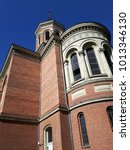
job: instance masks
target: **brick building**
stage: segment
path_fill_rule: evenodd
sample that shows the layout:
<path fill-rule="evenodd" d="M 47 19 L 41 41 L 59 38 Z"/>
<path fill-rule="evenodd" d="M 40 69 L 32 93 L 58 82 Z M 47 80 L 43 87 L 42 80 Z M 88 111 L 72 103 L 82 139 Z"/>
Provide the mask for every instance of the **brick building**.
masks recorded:
<path fill-rule="evenodd" d="M 110 33 L 103 25 L 93 22 L 89 22 L 77 24 L 66 30 L 63 25 L 53 20 L 49 20 L 39 24 L 35 32 L 36 38 L 36 48 L 35 52 L 14 44 L 11 47 L 1 72 L 0 77 L 0 150 L 83 150 L 81 149 L 90 150 L 112 150 L 112 133 L 113 111 L 112 102 L 113 98 L 112 89 L 112 49 L 110 45 Z"/>

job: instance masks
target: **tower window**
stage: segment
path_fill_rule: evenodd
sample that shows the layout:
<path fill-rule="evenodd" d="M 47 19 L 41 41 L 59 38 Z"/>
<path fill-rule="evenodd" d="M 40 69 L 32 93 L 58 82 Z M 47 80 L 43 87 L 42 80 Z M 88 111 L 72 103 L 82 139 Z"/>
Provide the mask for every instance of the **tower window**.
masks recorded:
<path fill-rule="evenodd" d="M 91 69 L 93 75 L 100 74 L 101 74 L 100 69 L 98 64 L 97 59 L 95 55 L 94 50 L 93 48 L 89 48 L 86 50 L 89 62 Z"/>
<path fill-rule="evenodd" d="M 39 33 L 38 40 L 39 46 L 41 43 L 40 34 Z"/>
<path fill-rule="evenodd" d="M 50 36 L 49 31 L 46 31 L 45 34 L 45 39 L 46 41 L 49 40 Z"/>
<path fill-rule="evenodd" d="M 104 53 L 108 64 L 110 68 L 111 72 L 113 72 L 113 66 L 111 58 L 111 53 L 110 49 L 106 44 L 104 47 L 105 50 Z"/>
<path fill-rule="evenodd" d="M 108 117 L 109 117 L 111 125 L 113 126 L 113 107 L 111 106 L 107 108 Z"/>
<path fill-rule="evenodd" d="M 81 78 L 80 70 L 77 57 L 76 53 L 73 53 L 71 56 L 71 61 L 72 69 L 74 78 L 74 82 L 75 81 Z"/>
<path fill-rule="evenodd" d="M 81 112 L 78 116 L 79 121 L 80 129 L 82 140 L 82 145 L 84 146 L 88 146 L 89 144 L 87 132 L 85 120 L 83 112 L 82 114 Z"/>
<path fill-rule="evenodd" d="M 52 127 L 49 127 L 45 129 L 45 142 L 44 140 L 45 146 L 45 150 L 53 150 L 53 146 L 52 137 Z"/>

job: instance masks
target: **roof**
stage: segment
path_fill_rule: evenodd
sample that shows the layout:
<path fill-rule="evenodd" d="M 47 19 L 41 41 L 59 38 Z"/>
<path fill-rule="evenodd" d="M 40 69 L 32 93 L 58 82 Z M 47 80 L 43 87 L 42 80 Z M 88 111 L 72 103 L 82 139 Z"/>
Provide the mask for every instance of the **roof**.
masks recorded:
<path fill-rule="evenodd" d="M 64 25 L 54 20 L 50 20 L 43 22 L 39 24 L 35 32 L 35 36 L 36 35 L 38 31 L 41 26 L 44 26 L 52 24 L 57 26 L 61 28 L 63 31 L 65 29 Z"/>

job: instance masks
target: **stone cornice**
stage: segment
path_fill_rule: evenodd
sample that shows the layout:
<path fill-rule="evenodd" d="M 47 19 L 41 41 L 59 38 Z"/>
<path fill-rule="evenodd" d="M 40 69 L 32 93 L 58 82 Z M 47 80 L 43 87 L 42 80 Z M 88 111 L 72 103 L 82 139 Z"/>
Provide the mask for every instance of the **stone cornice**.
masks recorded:
<path fill-rule="evenodd" d="M 39 53 L 35 52 L 30 50 L 17 45 L 13 45 L 12 52 L 13 54 L 17 54 L 22 56 L 26 56 L 28 58 L 35 60 L 40 60 L 40 56 Z"/>
<path fill-rule="evenodd" d="M 68 108 L 64 105 L 61 104 L 54 107 L 54 108 L 44 114 L 45 115 L 35 117 L 27 116 L 20 116 L 8 114 L 0 114 L 0 120 L 8 122 L 13 122 L 24 123 L 37 124 L 46 119 L 52 115 L 59 111 L 62 112 L 66 112 L 66 113 L 68 112 Z"/>
<path fill-rule="evenodd" d="M 55 34 L 52 34 L 52 35 L 49 40 L 46 44 L 42 43 L 40 47 L 38 48 L 37 52 L 41 53 L 40 54 L 41 59 L 45 56 L 47 52 L 51 49 L 52 45 L 56 43 L 56 44 L 60 44 L 60 37 Z"/>
<path fill-rule="evenodd" d="M 2 114 L 0 115 L 0 119 L 1 121 L 5 121 L 8 122 L 6 121 L 11 122 L 24 123 L 37 124 L 38 124 L 38 118 L 34 117 L 29 118 L 31 117 L 19 117 L 21 116 L 17 117 L 19 116 L 15 116 L 8 114 Z"/>
<path fill-rule="evenodd" d="M 72 85 L 71 88 L 67 90 L 67 93 L 69 93 L 73 91 L 78 88 L 82 87 L 82 86 L 91 84 L 95 83 L 104 82 L 109 82 L 113 83 L 113 78 L 111 77 L 112 78 L 106 77 L 100 78 L 100 77 L 97 79 L 98 78 L 94 79 L 94 78 L 91 80 L 87 80 L 87 79 L 82 83 L 75 85 L 73 83 L 73 87 Z"/>
<path fill-rule="evenodd" d="M 107 97 L 103 97 L 96 99 L 89 99 L 86 101 L 78 103 L 74 105 L 70 106 L 69 111 L 71 111 L 79 107 L 81 107 L 85 105 L 88 105 L 94 103 L 99 103 L 109 101 L 113 101 L 113 97 L 111 96 Z"/>
<path fill-rule="evenodd" d="M 19 46 L 15 44 L 12 44 L 10 48 L 9 52 L 7 56 L 4 64 L 2 69 L 0 73 L 0 79 L 3 77 L 8 66 L 12 55 L 13 54 L 25 57 L 26 58 L 28 58 L 32 60 L 40 61 L 40 54 L 36 52 L 34 52 L 30 50 L 23 47 Z"/>
<path fill-rule="evenodd" d="M 74 26 L 73 26 L 67 30 L 62 34 L 60 38 L 61 38 L 62 42 L 71 35 L 78 32 L 82 31 L 89 30 L 97 31 L 103 33 L 108 40 L 109 42 L 111 39 L 111 38 L 109 30 L 104 26 L 98 23 L 90 22 L 86 23 L 81 23 Z"/>
<path fill-rule="evenodd" d="M 54 114 L 59 111 L 62 112 L 66 113 L 64 112 L 68 113 L 68 108 L 67 107 L 63 105 L 63 106 L 60 105 L 53 108 L 53 109 L 44 114 L 45 115 L 40 116 L 39 121 L 40 122 L 46 119 Z"/>
<path fill-rule="evenodd" d="M 45 26 L 52 24 L 58 26 L 59 27 L 64 31 L 65 28 L 63 27 L 65 26 L 60 23 L 54 20 L 49 20 L 44 22 L 43 22 L 39 24 L 35 32 L 35 36 L 37 34 L 40 28 L 40 27 Z"/>
<path fill-rule="evenodd" d="M 55 107 L 51 110 L 45 114 L 41 116 L 33 117 L 31 117 L 27 116 L 29 117 L 16 116 L 8 114 L 0 114 L 0 120 L 2 121 L 9 122 L 22 123 L 33 124 L 37 124 L 41 122 L 51 116 L 58 112 L 61 112 L 68 113 L 73 110 L 79 107 L 80 107 L 94 103 L 98 103 L 103 102 L 112 101 L 113 97 L 111 96 L 107 96 L 109 97 L 103 97 L 96 99 L 87 99 L 87 100 L 73 105 L 69 107 L 63 106 L 57 106 Z"/>
<path fill-rule="evenodd" d="M 3 77 L 8 66 L 12 55 L 13 54 L 24 57 L 28 59 L 34 60 L 35 61 L 39 61 L 40 63 L 41 58 L 45 56 L 43 55 L 47 55 L 46 54 L 54 43 L 55 43 L 59 44 L 60 42 L 60 37 L 55 34 L 52 34 L 51 38 L 49 40 L 45 45 L 43 42 L 36 52 L 33 51 L 17 45 L 16 44 L 12 44 L 8 54 L 6 58 L 5 62 L 2 69 L 0 73 L 0 80 Z"/>
<path fill-rule="evenodd" d="M 12 47 L 12 45 L 9 51 L 3 66 L 1 71 L 0 72 L 0 79 L 3 78 L 4 75 L 9 64 L 11 58 L 12 50 L 11 52 Z"/>

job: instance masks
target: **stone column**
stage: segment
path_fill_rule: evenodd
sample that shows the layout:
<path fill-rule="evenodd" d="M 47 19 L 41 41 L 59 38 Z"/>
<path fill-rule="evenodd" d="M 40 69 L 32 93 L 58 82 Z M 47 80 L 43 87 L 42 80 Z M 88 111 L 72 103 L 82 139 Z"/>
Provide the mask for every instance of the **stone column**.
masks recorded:
<path fill-rule="evenodd" d="M 64 68 L 65 76 L 66 84 L 67 90 L 70 86 L 70 80 L 68 66 L 68 60 L 65 60 L 64 63 Z"/>
<path fill-rule="evenodd" d="M 80 57 L 79 62 L 80 70 L 82 79 L 83 78 L 89 78 L 88 70 L 86 64 L 85 63 L 84 52 L 83 51 L 79 51 L 78 53 Z"/>
<path fill-rule="evenodd" d="M 103 48 L 99 48 L 99 52 L 101 60 L 101 67 L 103 68 L 104 72 L 103 73 L 107 74 L 110 78 L 112 75 L 110 68 L 107 61 L 104 53 L 104 49 Z"/>

